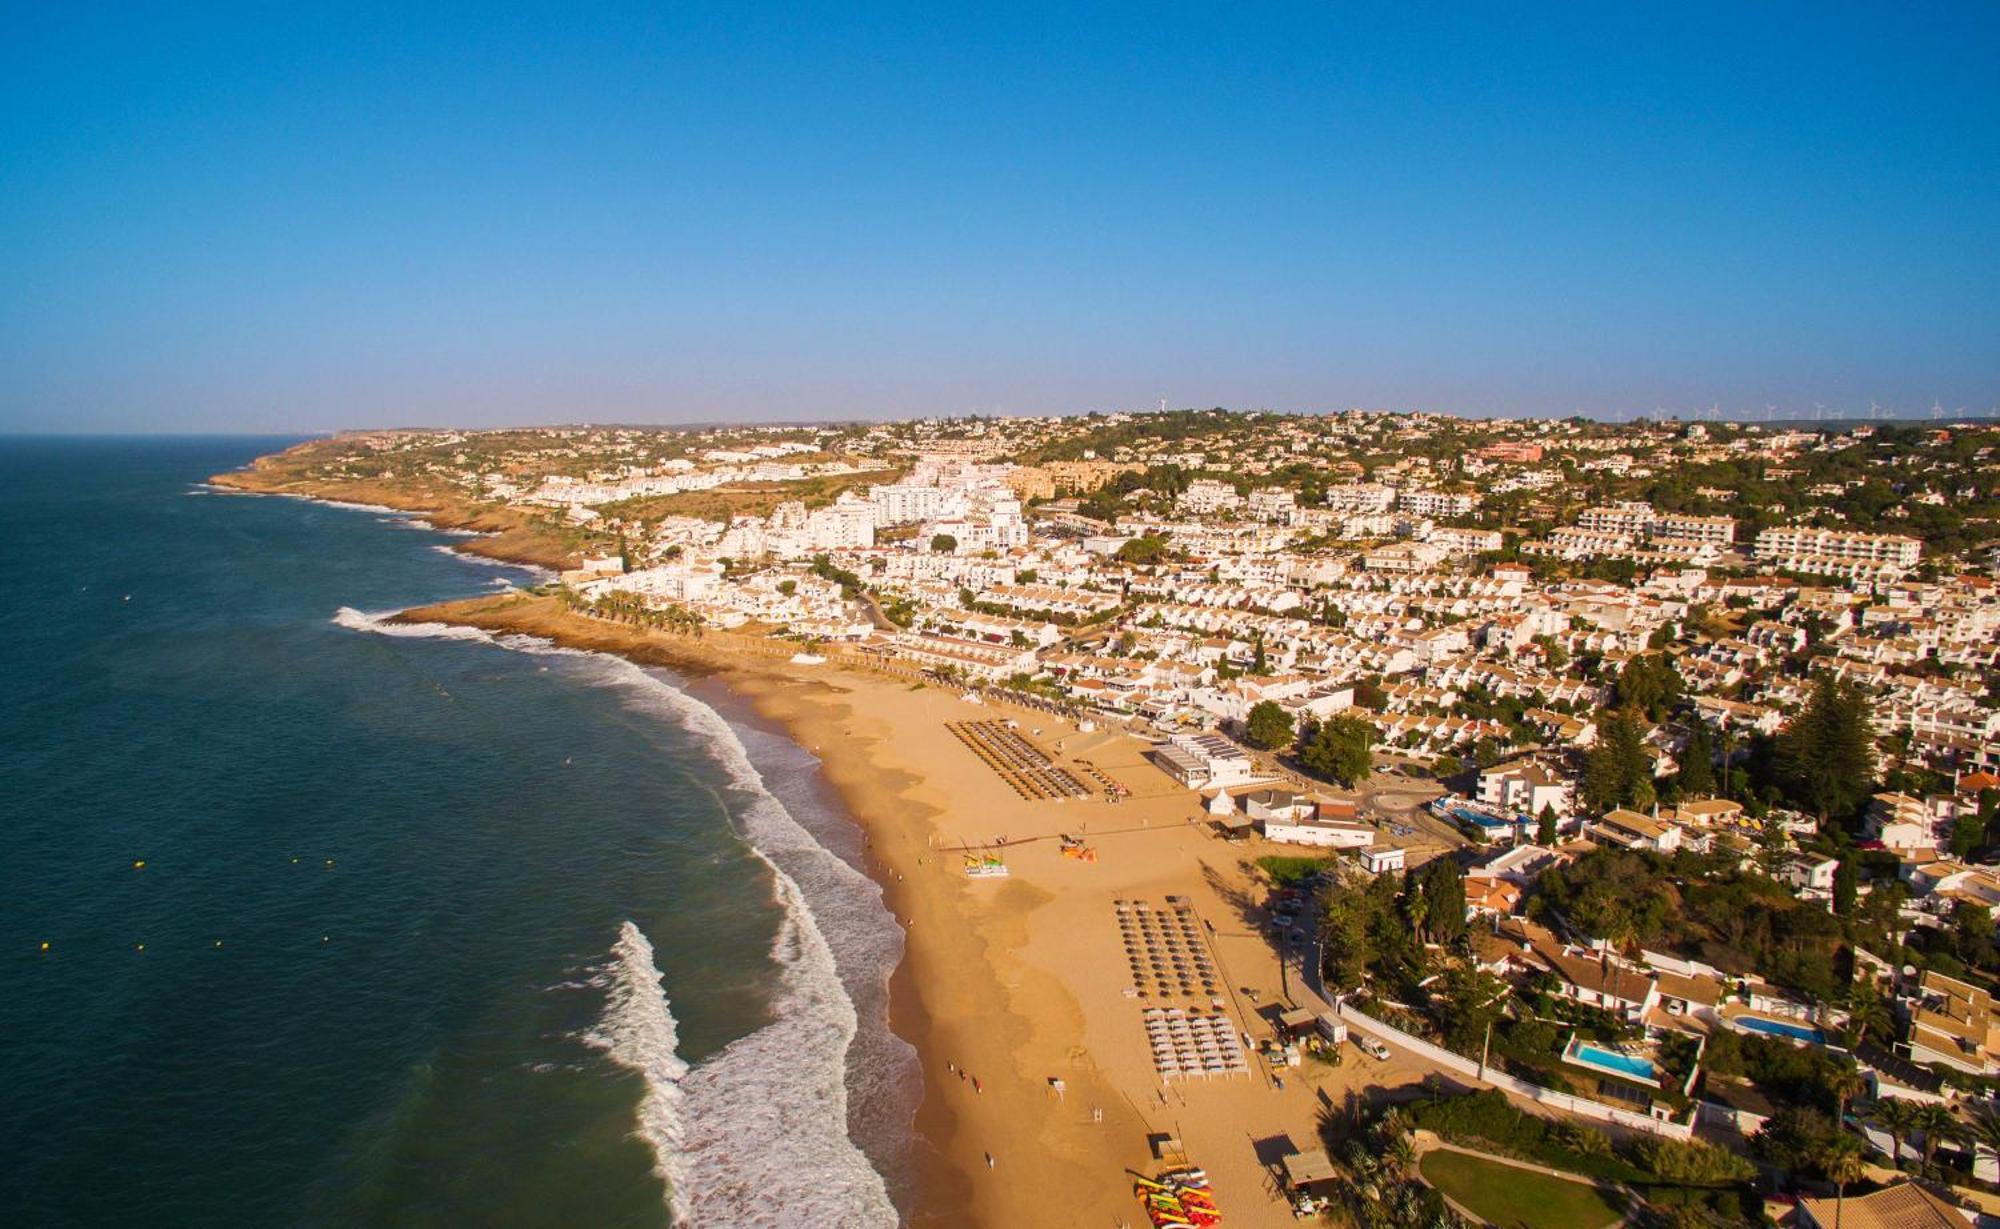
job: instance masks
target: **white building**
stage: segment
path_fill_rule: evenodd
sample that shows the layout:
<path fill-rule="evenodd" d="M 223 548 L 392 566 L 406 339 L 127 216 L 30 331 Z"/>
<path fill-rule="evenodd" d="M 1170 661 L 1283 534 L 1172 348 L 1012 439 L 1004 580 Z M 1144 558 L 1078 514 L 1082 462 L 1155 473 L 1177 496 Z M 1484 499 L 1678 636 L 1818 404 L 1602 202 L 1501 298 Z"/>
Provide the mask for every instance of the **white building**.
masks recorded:
<path fill-rule="evenodd" d="M 1869 534 L 1793 526 L 1764 529 L 1757 537 L 1754 554 L 1759 562 L 1793 571 L 1853 576 L 1913 568 L 1919 560 L 1922 546 L 1918 539 L 1899 535 Z"/>
<path fill-rule="evenodd" d="M 1243 499 L 1230 484 L 1210 479 L 1197 479 L 1191 483 L 1176 501 L 1176 509 L 1184 513 L 1205 514 L 1238 508 L 1242 505 Z"/>
<path fill-rule="evenodd" d="M 1469 516 L 1479 502 L 1475 496 L 1467 494 L 1454 494 L 1425 489 L 1403 489 L 1397 496 L 1397 510 L 1421 516 L 1437 518 L 1451 518 Z"/>
<path fill-rule="evenodd" d="M 903 482 L 890 485 L 877 485 L 870 488 L 870 501 L 875 509 L 876 524 L 881 527 L 916 524 L 939 517 L 944 507 L 944 491 L 935 486 Z"/>
<path fill-rule="evenodd" d="M 1537 817 L 1548 807 L 1560 821 L 1573 811 L 1573 792 L 1570 780 L 1540 762 L 1529 760 L 1484 769 L 1478 774 L 1477 797 L 1480 802 L 1500 810 Z"/>
<path fill-rule="evenodd" d="M 1177 734 L 1154 748 L 1154 760 L 1165 771 L 1186 787 L 1196 789 L 1246 784 L 1255 780 L 1254 765 L 1247 753 L 1226 738 L 1212 734 Z"/>
<path fill-rule="evenodd" d="M 1358 855 L 1362 869 L 1369 874 L 1378 875 L 1403 872 L 1406 867 L 1406 854 L 1402 848 L 1387 846 L 1363 848 Z"/>

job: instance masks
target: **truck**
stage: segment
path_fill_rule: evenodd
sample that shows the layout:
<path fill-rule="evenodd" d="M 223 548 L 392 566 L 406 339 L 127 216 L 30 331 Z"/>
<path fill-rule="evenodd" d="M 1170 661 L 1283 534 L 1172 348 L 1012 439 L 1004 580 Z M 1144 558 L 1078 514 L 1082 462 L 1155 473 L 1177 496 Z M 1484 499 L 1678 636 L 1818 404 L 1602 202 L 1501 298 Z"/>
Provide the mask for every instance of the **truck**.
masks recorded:
<path fill-rule="evenodd" d="M 1347 1040 L 1349 1034 L 1348 1025 L 1331 1013 L 1321 1013 L 1317 1020 L 1317 1030 L 1320 1036 L 1330 1044 L 1337 1045 Z"/>

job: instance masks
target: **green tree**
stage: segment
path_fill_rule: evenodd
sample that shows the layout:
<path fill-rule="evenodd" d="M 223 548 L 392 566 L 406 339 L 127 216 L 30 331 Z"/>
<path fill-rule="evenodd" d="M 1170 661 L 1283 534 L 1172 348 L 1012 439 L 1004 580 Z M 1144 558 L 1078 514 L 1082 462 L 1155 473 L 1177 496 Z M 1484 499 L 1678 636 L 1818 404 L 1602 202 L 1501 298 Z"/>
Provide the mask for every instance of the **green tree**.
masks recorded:
<path fill-rule="evenodd" d="M 946 533 L 937 533 L 930 539 L 930 550 L 935 553 L 951 553 L 957 549 L 958 541 L 953 535 Z"/>
<path fill-rule="evenodd" d="M 1885 1097 L 1876 1102 L 1872 1112 L 1872 1119 L 1890 1138 L 1892 1146 L 1892 1163 L 1899 1169 L 1902 1163 L 1902 1149 L 1906 1138 L 1914 1133 L 1917 1127 L 1917 1108 L 1914 1103 L 1894 1097 Z"/>
<path fill-rule="evenodd" d="M 1986 836 L 1986 823 L 1979 815 L 1964 815 L 1955 821 L 1948 836 L 1948 846 L 1954 857 L 1965 858 L 1984 845 Z"/>
<path fill-rule="evenodd" d="M 1142 565 L 1157 563 L 1165 556 L 1168 544 L 1166 539 L 1161 537 L 1142 536 L 1128 540 L 1117 551 L 1116 558 L 1123 562 Z"/>
<path fill-rule="evenodd" d="M 1618 703 L 1622 706 L 1642 712 L 1655 719 L 1664 715 L 1665 711 L 1683 693 L 1684 685 L 1677 670 L 1664 654 L 1648 652 L 1630 658 L 1617 677 L 1615 687 Z"/>
<path fill-rule="evenodd" d="M 1682 754 L 1677 783 L 1684 797 L 1693 798 L 1708 797 L 1716 791 L 1716 781 L 1713 765 L 1713 748 L 1707 724 L 1698 717 L 1693 721 L 1688 742 Z"/>
<path fill-rule="evenodd" d="M 1309 771 L 1350 788 L 1368 775 L 1372 762 L 1371 748 L 1375 737 L 1375 727 L 1369 722 L 1353 715 L 1339 714 L 1318 725 L 1310 740 L 1300 753 L 1300 763 Z"/>
<path fill-rule="evenodd" d="M 1821 675 L 1808 702 L 1777 740 L 1776 761 L 1780 785 L 1795 804 L 1817 813 L 1823 825 L 1831 816 L 1845 817 L 1855 811 L 1873 789 L 1876 761 L 1869 701 L 1862 689 Z"/>
<path fill-rule="evenodd" d="M 1559 841 L 1558 818 L 1551 804 L 1545 804 L 1539 813 L 1536 843 L 1543 846 L 1553 848 Z"/>
<path fill-rule="evenodd" d="M 1851 987 L 1846 997 L 1846 1006 L 1849 1013 L 1848 1031 L 1850 1036 L 1850 1048 L 1857 1048 L 1869 1037 L 1885 1038 L 1893 1026 L 1893 1020 L 1888 1003 L 1874 982 L 1863 979 Z"/>
<path fill-rule="evenodd" d="M 1836 1217 L 1834 1229 L 1840 1229 L 1844 1210 L 1844 1195 L 1846 1186 L 1865 1177 L 1866 1167 L 1860 1145 L 1852 1136 L 1837 1134 L 1822 1143 L 1815 1158 L 1817 1168 L 1836 1188 Z"/>
<path fill-rule="evenodd" d="M 1990 1104 L 1974 1103 L 1970 1108 L 1970 1119 L 1961 1125 L 1959 1134 L 1961 1139 L 1974 1149 L 1975 1158 L 1982 1152 L 2000 1157 L 2000 1112 L 1992 1108 Z"/>
<path fill-rule="evenodd" d="M 1638 722 L 1622 713 L 1609 713 L 1599 723 L 1597 739 L 1585 756 L 1581 795 L 1588 806 L 1598 810 L 1607 810 L 1633 802 L 1636 786 L 1647 777 L 1648 763 Z"/>
<path fill-rule="evenodd" d="M 1292 716 L 1275 702 L 1266 700 L 1252 706 L 1246 722 L 1246 736 L 1251 743 L 1266 750 L 1273 750 L 1290 745 L 1294 738 L 1294 722 Z"/>
<path fill-rule="evenodd" d="M 1858 902 L 1858 865 L 1852 856 L 1844 858 L 1837 864 L 1832 887 L 1832 902 L 1834 911 L 1838 916 L 1849 917 L 1854 913 Z"/>
<path fill-rule="evenodd" d="M 1434 859 L 1419 870 L 1410 872 L 1405 889 L 1405 908 L 1413 933 L 1421 939 L 1438 942 L 1449 942 L 1464 933 L 1466 902 L 1462 874 L 1456 861 L 1448 856 Z"/>
<path fill-rule="evenodd" d="M 1922 1134 L 1921 1151 L 1922 1164 L 1927 1171 L 1931 1166 L 1938 1147 L 1959 1135 L 1960 1127 L 1958 1120 L 1945 1105 L 1933 1103 L 1926 1103 L 1918 1107 L 1915 1127 Z"/>

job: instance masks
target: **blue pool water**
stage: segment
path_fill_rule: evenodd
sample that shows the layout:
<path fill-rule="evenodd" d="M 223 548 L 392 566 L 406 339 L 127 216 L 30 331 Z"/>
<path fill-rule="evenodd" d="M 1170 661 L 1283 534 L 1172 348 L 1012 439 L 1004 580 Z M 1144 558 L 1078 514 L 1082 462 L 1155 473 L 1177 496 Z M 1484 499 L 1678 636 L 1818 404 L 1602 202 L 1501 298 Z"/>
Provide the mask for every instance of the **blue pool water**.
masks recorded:
<path fill-rule="evenodd" d="M 1736 1023 L 1743 1028 L 1763 1034 L 1784 1037 L 1789 1039 L 1809 1042 L 1816 1045 L 1824 1045 L 1826 1040 L 1824 1031 L 1805 1026 L 1753 1016 L 1741 1016 L 1736 1018 Z"/>
<path fill-rule="evenodd" d="M 1655 1066 L 1648 1060 L 1580 1043 L 1573 1050 L 1574 1057 L 1593 1066 L 1616 1071 L 1643 1080 L 1656 1080 Z"/>

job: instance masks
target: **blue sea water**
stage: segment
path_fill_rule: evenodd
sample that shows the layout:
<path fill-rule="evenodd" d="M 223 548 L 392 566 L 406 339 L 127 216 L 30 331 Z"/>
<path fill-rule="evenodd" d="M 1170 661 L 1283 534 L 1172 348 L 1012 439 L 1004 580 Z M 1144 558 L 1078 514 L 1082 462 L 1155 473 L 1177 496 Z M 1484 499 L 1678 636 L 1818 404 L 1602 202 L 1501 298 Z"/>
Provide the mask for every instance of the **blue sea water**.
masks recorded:
<path fill-rule="evenodd" d="M 874 886 L 857 871 L 860 841 L 804 751 L 736 711 L 715 686 L 522 639 L 382 624 L 379 613 L 538 577 L 452 554 L 454 539 L 383 511 L 204 491 L 200 480 L 281 445 L 268 439 L 20 439 L 0 441 L 0 927 L 0 1206 L 9 1225 L 882 1225 L 907 1195 L 908 1132 L 918 1087 L 912 1055 L 888 1030 L 885 986 L 902 941 Z"/>

